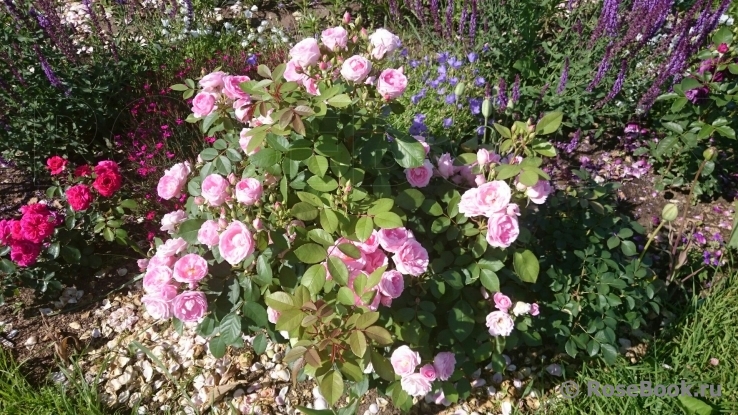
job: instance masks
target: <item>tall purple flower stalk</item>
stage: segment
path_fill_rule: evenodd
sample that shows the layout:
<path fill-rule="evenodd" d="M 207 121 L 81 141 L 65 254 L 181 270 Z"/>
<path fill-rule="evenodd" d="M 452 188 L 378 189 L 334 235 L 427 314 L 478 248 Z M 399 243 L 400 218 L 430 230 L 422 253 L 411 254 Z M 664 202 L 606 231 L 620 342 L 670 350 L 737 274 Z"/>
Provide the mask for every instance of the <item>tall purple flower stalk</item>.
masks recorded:
<path fill-rule="evenodd" d="M 478 15 L 477 4 L 477 0 L 471 0 L 471 14 L 469 24 L 469 33 L 470 45 L 474 46 L 475 42 Z"/>
<path fill-rule="evenodd" d="M 463 36 L 463 33 L 467 17 L 467 0 L 463 0 L 461 13 L 460 17 L 459 24 L 458 32 L 459 36 Z"/>
<path fill-rule="evenodd" d="M 446 27 L 446 36 L 451 39 L 454 25 L 453 22 L 454 0 L 448 0 L 448 3 L 446 9 L 445 21 Z"/>
<path fill-rule="evenodd" d="M 512 89 L 511 98 L 513 103 L 517 103 L 519 101 L 520 95 L 520 84 L 521 80 L 519 74 L 516 74 L 515 80 Z"/>
<path fill-rule="evenodd" d="M 423 1 L 421 0 L 415 0 L 415 12 L 418 18 L 421 22 L 421 23 L 425 23 L 425 17 L 424 12 Z"/>
<path fill-rule="evenodd" d="M 607 72 L 609 68 L 611 56 L 612 49 L 612 45 L 608 45 L 605 54 L 602 59 L 599 65 L 596 75 L 586 89 L 587 92 L 591 92 L 602 80 Z"/>
<path fill-rule="evenodd" d="M 621 62 L 621 67 L 617 77 L 610 91 L 606 97 L 602 101 L 597 104 L 597 107 L 601 107 L 614 98 L 622 89 L 627 69 L 627 60 L 623 59 Z"/>
<path fill-rule="evenodd" d="M 193 5 L 192 0 L 184 0 L 185 5 L 187 14 L 187 19 L 186 23 L 185 28 L 189 29 L 190 25 L 193 23 L 194 17 L 194 9 Z"/>
<path fill-rule="evenodd" d="M 435 30 L 438 34 L 443 33 L 440 20 L 439 9 L 439 0 L 431 0 L 430 5 L 430 9 L 431 16 L 433 20 Z"/>
<path fill-rule="evenodd" d="M 13 3 L 12 0 L 4 0 L 4 3 L 7 10 L 11 17 L 15 20 L 17 25 L 22 24 L 23 20 L 16 7 Z"/>
<path fill-rule="evenodd" d="M 56 76 L 48 62 L 41 52 L 38 46 L 34 45 L 34 49 L 39 60 L 41 64 L 43 70 L 47 78 L 52 85 L 56 88 L 62 88 L 61 80 Z"/>
<path fill-rule="evenodd" d="M 556 92 L 557 94 L 561 94 L 564 90 L 568 81 L 569 63 L 569 59 L 567 56 L 565 59 L 564 66 L 561 73 L 560 78 L 560 79 Z"/>
<path fill-rule="evenodd" d="M 504 78 L 499 78 L 498 89 L 497 101 L 500 111 L 506 111 L 508 99 L 506 91 L 506 83 Z"/>
<path fill-rule="evenodd" d="M 619 10 L 620 0 L 604 0 L 601 13 L 597 24 L 590 40 L 590 48 L 598 38 L 604 34 L 608 36 L 612 36 L 616 35 L 618 30 Z"/>
<path fill-rule="evenodd" d="M 40 10 L 33 9 L 32 15 L 38 22 L 53 45 L 59 49 L 69 61 L 78 62 L 78 57 L 75 52 L 75 48 L 70 39 L 71 37 L 67 29 L 61 22 L 56 4 L 50 0 L 38 0 L 34 3 Z"/>
<path fill-rule="evenodd" d="M 100 40 L 104 42 L 104 40 L 107 36 L 105 32 L 103 31 L 96 13 L 94 9 L 94 5 L 92 5 L 91 0 L 83 0 L 83 4 L 85 7 L 89 15 L 94 27 L 98 34 Z M 111 38 L 110 45 L 111 51 L 116 61 L 120 60 L 114 43 Z M 110 25 L 108 22 L 108 28 Z"/>

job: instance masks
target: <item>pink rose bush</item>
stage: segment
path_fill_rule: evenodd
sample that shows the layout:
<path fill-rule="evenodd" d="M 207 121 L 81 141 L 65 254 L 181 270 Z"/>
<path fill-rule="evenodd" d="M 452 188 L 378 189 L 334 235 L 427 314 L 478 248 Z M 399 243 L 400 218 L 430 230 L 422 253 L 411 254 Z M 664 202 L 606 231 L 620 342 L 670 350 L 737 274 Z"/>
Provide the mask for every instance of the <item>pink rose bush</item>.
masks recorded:
<path fill-rule="evenodd" d="M 288 61 L 271 68 L 261 66 L 253 80 L 217 71 L 176 87 L 189 97 L 195 97 L 188 121 L 200 125 L 212 142 L 190 166 L 182 161 L 165 172 L 156 189 L 160 197 L 181 200 L 185 206 L 164 216 L 161 226 L 170 236 L 152 246 L 147 261 L 141 261 L 147 310 L 156 318 L 173 318 L 186 322 L 206 321 L 202 326 L 215 328 L 209 351 L 218 356 L 226 346 L 239 347 L 255 327 L 265 327 L 270 335 L 282 334 L 293 345 L 288 354 L 304 363 L 307 375 L 328 367 L 321 375 L 343 380 L 364 376 L 371 376 L 385 387 L 395 384 L 397 393 L 420 397 L 447 389 L 460 375 L 455 368 L 481 360 L 466 350 L 482 350 L 488 360 L 508 339 L 520 341 L 514 327 L 531 327 L 541 309 L 526 301 L 532 294 L 516 286 L 516 302 L 498 292 L 509 283 L 530 283 L 538 279 L 538 261 L 526 247 L 531 239 L 529 214 L 553 192 L 537 158 L 525 152 L 534 144 L 505 148 L 489 143 L 459 143 L 387 125 L 387 113 L 403 110 L 394 102 L 403 96 L 410 82 L 403 68 L 387 59 L 402 46 L 398 37 L 383 28 L 371 34 L 349 19 L 313 38 L 300 39 L 289 52 Z M 224 324 L 234 327 L 241 322 L 241 330 L 217 330 Z M 513 136 L 534 126 L 521 123 Z M 514 186 L 517 178 L 526 188 Z"/>

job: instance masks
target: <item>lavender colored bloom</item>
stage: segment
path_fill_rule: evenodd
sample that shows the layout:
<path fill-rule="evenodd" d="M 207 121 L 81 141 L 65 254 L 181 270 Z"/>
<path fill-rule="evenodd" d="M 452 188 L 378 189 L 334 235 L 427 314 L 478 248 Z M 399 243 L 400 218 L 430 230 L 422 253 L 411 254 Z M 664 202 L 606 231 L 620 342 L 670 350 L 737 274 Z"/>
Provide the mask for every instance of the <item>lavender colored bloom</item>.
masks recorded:
<path fill-rule="evenodd" d="M 444 65 L 440 65 L 439 67 L 438 65 L 437 72 L 440 74 L 445 75 L 447 72 L 446 66 Z"/>
<path fill-rule="evenodd" d="M 452 0 L 448 0 L 447 3 L 446 14 L 445 18 L 446 36 L 450 38 L 452 36 L 453 28 L 453 17 L 454 3 Z"/>
<path fill-rule="evenodd" d="M 397 19 L 400 15 L 399 9 L 398 5 L 397 0 L 389 0 L 389 5 L 390 13 L 393 19 Z"/>
<path fill-rule="evenodd" d="M 567 57 L 566 56 L 564 66 L 561 74 L 559 84 L 557 90 L 557 94 L 561 94 L 564 90 L 566 86 L 568 80 L 569 62 L 569 58 Z"/>
<path fill-rule="evenodd" d="M 445 88 L 441 88 L 436 91 L 438 95 L 444 95 L 446 93 L 446 89 Z"/>
<path fill-rule="evenodd" d="M 485 78 L 481 77 L 477 77 L 474 81 L 475 86 L 480 87 L 485 85 L 486 83 L 486 82 Z"/>
<path fill-rule="evenodd" d="M 461 13 L 459 21 L 458 34 L 459 36 L 463 36 L 464 28 L 467 18 L 467 0 L 463 0 Z"/>
<path fill-rule="evenodd" d="M 467 55 L 467 57 L 470 63 L 474 63 L 478 58 L 478 56 L 476 53 L 472 52 Z"/>
<path fill-rule="evenodd" d="M 449 79 L 448 82 L 451 86 L 456 86 L 458 84 L 459 80 L 459 78 L 457 77 L 453 77 Z"/>
<path fill-rule="evenodd" d="M 706 250 L 703 253 L 703 263 L 706 265 L 710 265 L 710 252 Z"/>
<path fill-rule="evenodd" d="M 508 100 L 506 90 L 506 83 L 503 77 L 499 79 L 498 88 L 497 103 L 501 111 L 505 111 L 507 104 Z"/>
<path fill-rule="evenodd" d="M 451 64 L 452 68 L 457 69 L 461 68 L 463 66 L 463 62 L 462 60 L 458 60 L 454 58 L 453 62 L 450 62 L 450 66 Z"/>
<path fill-rule="evenodd" d="M 470 108 L 470 112 L 474 115 L 478 115 L 482 113 L 481 112 L 482 99 L 476 98 L 470 98 L 469 101 Z"/>
<path fill-rule="evenodd" d="M 57 76 L 56 76 L 45 57 L 42 55 L 38 46 L 35 46 L 35 51 L 40 62 L 43 70 L 47 78 L 52 85 L 57 88 L 61 88 L 62 86 L 61 82 Z"/>
<path fill-rule="evenodd" d="M 427 126 L 422 122 L 420 122 L 414 121 L 411 125 L 408 131 L 410 135 L 422 135 L 428 131 Z"/>
<path fill-rule="evenodd" d="M 697 241 L 700 245 L 704 245 L 707 242 L 705 237 L 704 236 L 701 232 L 696 232 L 693 236 L 696 242 Z"/>
<path fill-rule="evenodd" d="M 410 63 L 411 68 L 417 68 L 420 64 L 420 62 L 416 60 L 411 60 Z"/>
<path fill-rule="evenodd" d="M 618 26 L 618 11 L 620 3 L 620 0 L 604 0 L 599 20 L 590 40 L 590 46 L 594 44 L 594 43 L 603 33 L 608 36 L 613 36 L 617 34 Z"/>
<path fill-rule="evenodd" d="M 520 75 L 516 74 L 515 80 L 513 85 L 511 98 L 513 103 L 515 103 L 519 101 L 520 95 Z"/>
<path fill-rule="evenodd" d="M 579 128 L 574 134 L 571 141 L 566 145 L 565 150 L 566 153 L 571 154 L 577 147 L 579 143 L 581 132 Z"/>
<path fill-rule="evenodd" d="M 456 101 L 456 96 L 453 92 L 445 97 L 445 103 L 448 104 L 454 104 Z"/>
<path fill-rule="evenodd" d="M 419 123 L 424 123 L 425 119 L 426 119 L 426 115 L 421 113 L 419 113 L 414 116 L 413 121 Z"/>
<path fill-rule="evenodd" d="M 435 31 L 440 34 L 442 31 L 439 14 L 439 1 L 437 0 L 431 0 L 430 5 L 430 10 L 431 14 L 434 24 Z"/>
<path fill-rule="evenodd" d="M 185 5 L 186 9 L 187 18 L 185 24 L 185 28 L 188 29 L 193 22 L 194 18 L 194 7 L 192 1 L 193 0 L 184 0 Z"/>
<path fill-rule="evenodd" d="M 478 136 L 479 134 L 480 136 L 484 135 L 485 129 L 485 127 L 483 126 L 479 126 L 476 131 Z"/>
<path fill-rule="evenodd" d="M 627 62 L 624 58 L 621 62 L 621 68 L 611 90 L 608 94 L 603 100 L 602 105 L 607 102 L 611 100 L 621 91 L 624 81 L 625 74 L 627 69 Z"/>
<path fill-rule="evenodd" d="M 437 62 L 442 65 L 446 63 L 449 57 L 449 53 L 447 52 L 441 52 L 443 53 L 439 53 L 437 57 Z M 444 70 L 445 72 L 445 68 L 444 66 Z"/>
<path fill-rule="evenodd" d="M 607 48 L 602 60 L 599 65 L 598 70 L 595 76 L 591 82 L 586 89 L 587 92 L 592 92 L 593 89 L 601 82 L 609 68 L 610 62 L 610 57 L 612 49 L 611 45 L 607 47 Z"/>
<path fill-rule="evenodd" d="M 431 80 L 429 83 L 429 84 L 432 88 L 437 89 L 439 87 L 440 83 L 440 81 L 436 79 L 437 80 Z"/>
<path fill-rule="evenodd" d="M 248 65 L 256 66 L 258 62 L 258 58 L 256 54 L 250 54 L 247 59 L 246 62 Z"/>
<path fill-rule="evenodd" d="M 453 124 L 453 119 L 451 118 L 447 118 L 443 120 L 443 127 L 448 128 L 452 126 Z"/>
<path fill-rule="evenodd" d="M 477 0 L 471 0 L 471 15 L 469 25 L 469 34 L 470 44 L 473 45 L 475 44 L 476 31 L 477 27 Z"/>

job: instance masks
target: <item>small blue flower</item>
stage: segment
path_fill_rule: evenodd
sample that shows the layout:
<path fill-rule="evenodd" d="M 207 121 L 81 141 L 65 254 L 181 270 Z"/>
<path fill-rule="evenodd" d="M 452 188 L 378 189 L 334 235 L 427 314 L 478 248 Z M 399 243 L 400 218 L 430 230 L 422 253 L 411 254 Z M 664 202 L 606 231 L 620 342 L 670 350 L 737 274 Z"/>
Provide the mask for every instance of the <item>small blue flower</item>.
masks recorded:
<path fill-rule="evenodd" d="M 475 80 L 475 85 L 479 87 L 483 86 L 486 84 L 486 80 L 482 77 L 477 77 Z"/>
<path fill-rule="evenodd" d="M 435 89 L 437 89 L 440 85 L 440 81 L 436 79 L 437 80 L 429 80 L 428 82 L 431 87 Z"/>
<path fill-rule="evenodd" d="M 478 115 L 482 112 L 481 111 L 482 100 L 478 98 L 472 98 L 469 100 L 470 106 L 470 110 L 473 115 Z"/>
<path fill-rule="evenodd" d="M 401 52 L 400 51 L 400 56 L 405 57 L 407 57 L 408 53 L 408 52 L 407 48 L 403 48 Z"/>
<path fill-rule="evenodd" d="M 443 53 L 439 53 L 437 57 L 437 62 L 441 64 L 443 64 L 447 61 L 449 54 L 448 52 L 441 52 Z"/>
<path fill-rule="evenodd" d="M 462 67 L 463 65 L 463 61 L 455 59 L 453 63 L 450 63 L 451 65 L 454 69 L 458 69 Z"/>
<path fill-rule="evenodd" d="M 440 95 L 444 95 L 446 91 L 446 89 L 445 88 L 441 88 L 437 90 L 437 94 Z"/>
<path fill-rule="evenodd" d="M 445 65 L 439 65 L 437 69 L 438 73 L 444 75 L 446 74 L 446 69 Z"/>
<path fill-rule="evenodd" d="M 446 128 L 448 128 L 452 126 L 453 124 L 453 119 L 451 118 L 447 118 L 443 120 L 443 126 Z"/>
<path fill-rule="evenodd" d="M 477 54 L 472 52 L 473 53 L 469 53 L 467 57 L 470 63 L 474 63 L 477 60 L 478 56 Z"/>
<path fill-rule="evenodd" d="M 425 121 L 426 117 L 427 116 L 421 113 L 419 113 L 414 116 L 414 122 L 421 123 L 422 123 Z"/>
<path fill-rule="evenodd" d="M 428 130 L 425 124 L 421 122 L 413 122 L 409 129 L 409 134 L 414 135 L 421 135 L 428 131 Z"/>
<path fill-rule="evenodd" d="M 454 104 L 456 101 L 456 95 L 453 93 L 450 94 L 445 97 L 445 102 L 448 104 Z"/>
<path fill-rule="evenodd" d="M 417 68 L 420 64 L 420 62 L 416 60 L 411 60 L 410 62 L 410 66 L 413 68 Z"/>
<path fill-rule="evenodd" d="M 440 82 L 445 82 L 447 76 L 444 72 L 444 74 L 440 74 L 437 78 L 437 81 Z"/>
<path fill-rule="evenodd" d="M 477 131 L 477 134 L 481 136 L 482 135 L 484 135 L 485 127 L 483 126 L 479 126 L 481 127 L 478 127 L 476 131 Z"/>
<path fill-rule="evenodd" d="M 246 61 L 247 64 L 250 65 L 257 65 L 258 61 L 258 59 L 256 55 L 254 54 L 250 54 Z"/>
<path fill-rule="evenodd" d="M 459 80 L 458 77 L 453 77 L 448 80 L 448 81 L 451 86 L 455 86 L 457 85 Z"/>

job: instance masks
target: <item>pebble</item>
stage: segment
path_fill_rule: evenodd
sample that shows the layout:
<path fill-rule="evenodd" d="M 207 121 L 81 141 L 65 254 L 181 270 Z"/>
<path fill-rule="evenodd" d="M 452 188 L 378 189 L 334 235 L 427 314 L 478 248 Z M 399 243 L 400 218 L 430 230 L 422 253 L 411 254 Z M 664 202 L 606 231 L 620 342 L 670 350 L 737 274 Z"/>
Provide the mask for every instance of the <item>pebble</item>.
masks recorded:
<path fill-rule="evenodd" d="M 269 374 L 272 379 L 276 379 L 284 381 L 289 381 L 290 379 L 290 375 L 286 370 L 282 369 L 282 370 L 275 371 Z"/>
<path fill-rule="evenodd" d="M 368 409 L 368 412 L 372 414 L 376 414 L 379 413 L 379 408 L 377 404 L 371 404 Z"/>
<path fill-rule="evenodd" d="M 69 327 L 73 329 L 74 330 L 80 330 L 81 328 L 81 327 L 80 323 L 76 322 L 73 322 L 69 324 Z"/>
<path fill-rule="evenodd" d="M 100 329 L 96 328 L 94 328 L 91 332 L 91 337 L 94 338 L 99 338 L 101 337 L 101 333 Z"/>
<path fill-rule="evenodd" d="M 119 268 L 117 271 L 118 275 L 121 276 L 125 276 L 128 272 L 129 271 L 125 268 Z"/>
<path fill-rule="evenodd" d="M 37 336 L 33 335 L 28 338 L 24 344 L 25 346 L 30 347 L 31 347 L 37 344 L 38 343 L 38 339 Z"/>

